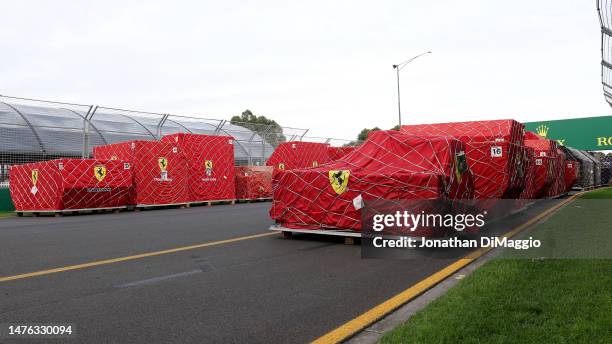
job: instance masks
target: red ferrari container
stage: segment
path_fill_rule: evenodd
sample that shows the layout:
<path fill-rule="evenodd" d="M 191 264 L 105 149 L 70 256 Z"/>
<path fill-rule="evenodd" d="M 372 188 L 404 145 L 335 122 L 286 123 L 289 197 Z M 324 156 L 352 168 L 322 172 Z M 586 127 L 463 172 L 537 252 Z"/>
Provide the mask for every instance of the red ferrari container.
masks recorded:
<path fill-rule="evenodd" d="M 164 136 L 161 141 L 169 143 L 175 146 L 186 156 L 187 166 L 188 202 L 193 202 L 227 200 L 235 200 L 234 144 L 233 138 L 229 136 L 219 136 L 178 133 Z"/>
<path fill-rule="evenodd" d="M 127 161 L 132 165 L 134 186 L 130 201 L 131 205 L 143 206 L 154 205 L 185 204 L 188 200 L 187 183 L 187 163 L 184 154 L 175 146 L 167 142 L 149 141 L 127 141 L 108 145 L 94 147 L 93 153 L 95 158 Z"/>
<path fill-rule="evenodd" d="M 525 167 L 525 187 L 520 193 L 518 197 L 520 199 L 535 199 L 536 167 L 534 157 L 535 152 L 533 148 L 525 146 L 522 147 L 523 163 Z"/>
<path fill-rule="evenodd" d="M 274 167 L 274 170 L 289 170 L 299 168 L 317 167 L 318 166 L 330 162 L 330 159 L 328 153 L 329 144 L 297 141 L 295 142 L 289 142 L 281 143 L 267 160 L 266 165 Z"/>
<path fill-rule="evenodd" d="M 347 155 L 349 153 L 355 150 L 356 146 L 349 146 L 335 147 L 329 146 L 328 148 L 327 146 L 329 161 L 335 161 L 340 159 Z"/>
<path fill-rule="evenodd" d="M 451 136 L 465 143 L 467 160 L 474 177 L 476 199 L 516 198 L 525 186 L 525 169 L 522 158 L 522 150 L 524 126 L 520 123 L 513 120 L 495 120 L 489 121 L 461 122 L 402 126 L 401 131 L 405 133 L 419 137 Z"/>
<path fill-rule="evenodd" d="M 270 166 L 235 166 L 236 186 L 236 199 L 251 199 L 272 198 L 272 176 L 273 168 Z"/>
<path fill-rule="evenodd" d="M 547 196 L 550 188 L 554 181 L 554 160 L 552 144 L 550 140 L 540 139 L 535 140 L 525 140 L 525 145 L 532 148 L 534 151 L 533 159 L 535 176 L 534 181 L 534 198 L 542 198 Z"/>
<path fill-rule="evenodd" d="M 132 180 L 132 170 L 130 164 L 120 161 L 111 161 L 91 159 L 59 159 L 48 161 L 12 166 L 10 174 L 10 190 L 13 202 L 17 211 L 54 211 L 111 208 L 123 207 L 128 204 L 131 192 Z"/>

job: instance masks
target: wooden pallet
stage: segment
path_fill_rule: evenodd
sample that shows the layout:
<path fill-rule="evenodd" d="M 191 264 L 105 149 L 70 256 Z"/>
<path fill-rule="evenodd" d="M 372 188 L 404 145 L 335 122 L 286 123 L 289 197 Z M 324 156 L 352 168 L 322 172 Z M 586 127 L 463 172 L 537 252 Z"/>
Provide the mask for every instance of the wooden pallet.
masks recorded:
<path fill-rule="evenodd" d="M 349 245 L 353 245 L 359 243 L 362 236 L 360 232 L 349 230 L 329 229 L 331 230 L 317 230 L 299 229 L 289 228 L 278 225 L 272 225 L 268 230 L 279 232 L 283 238 L 288 239 L 292 239 L 294 234 L 310 234 L 331 236 L 342 237 L 344 238 L 344 244 Z"/>
<path fill-rule="evenodd" d="M 187 207 L 196 206 L 208 206 L 226 204 L 234 204 L 236 203 L 236 199 L 228 199 L 224 200 L 215 200 L 205 201 L 191 202 L 187 203 Z"/>
<path fill-rule="evenodd" d="M 55 210 L 48 210 L 40 211 L 36 210 L 16 211 L 17 216 L 21 217 L 27 215 L 34 217 L 43 216 L 52 216 L 59 217 L 65 215 L 87 214 L 110 213 L 118 213 L 122 210 L 128 209 L 125 205 L 120 207 L 94 208 L 73 209 Z"/>
<path fill-rule="evenodd" d="M 246 203 L 263 202 L 272 201 L 272 198 L 270 197 L 266 198 L 262 198 L 246 199 L 237 199 L 237 203 Z"/>

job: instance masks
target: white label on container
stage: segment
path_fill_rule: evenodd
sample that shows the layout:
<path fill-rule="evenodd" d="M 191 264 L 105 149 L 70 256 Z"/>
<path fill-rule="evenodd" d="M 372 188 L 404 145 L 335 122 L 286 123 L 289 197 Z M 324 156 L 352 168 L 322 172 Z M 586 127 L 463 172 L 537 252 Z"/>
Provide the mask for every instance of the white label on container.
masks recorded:
<path fill-rule="evenodd" d="M 501 146 L 492 146 L 491 149 L 491 157 L 495 158 L 502 157 L 503 155 L 503 150 Z"/>
<path fill-rule="evenodd" d="M 131 148 L 132 150 L 135 149 L 136 144 L 134 143 L 136 142 L 132 142 L 131 144 Z"/>
<path fill-rule="evenodd" d="M 36 194 L 38 191 L 37 187 L 35 186 L 34 185 L 31 189 L 31 193 L 34 195 L 36 195 Z"/>
<path fill-rule="evenodd" d="M 363 199 L 361 195 L 361 194 L 357 196 L 353 199 L 353 204 L 355 209 L 358 210 L 362 208 L 363 208 Z"/>
<path fill-rule="evenodd" d="M 174 152 L 172 153 L 177 153 L 178 151 L 177 147 L 173 147 L 172 151 Z"/>
<path fill-rule="evenodd" d="M 63 170 L 64 168 L 64 167 L 63 163 L 59 162 L 61 163 L 58 163 L 58 166 L 59 170 Z"/>
<path fill-rule="evenodd" d="M 292 148 L 295 149 L 296 148 L 296 144 L 292 144 Z"/>
<path fill-rule="evenodd" d="M 130 164 L 128 163 L 124 163 L 124 170 L 126 170 L 130 169 Z"/>
<path fill-rule="evenodd" d="M 229 139 L 228 142 L 231 146 L 233 144 L 233 140 L 231 139 Z"/>
<path fill-rule="evenodd" d="M 545 152 L 540 152 L 539 155 L 541 157 L 546 157 L 547 155 L 547 153 Z"/>
<path fill-rule="evenodd" d="M 535 164 L 539 166 L 542 165 L 542 159 L 536 159 L 535 163 L 537 163 Z"/>
<path fill-rule="evenodd" d="M 568 168 L 572 168 L 573 166 L 573 164 L 572 163 L 568 163 L 567 166 Z"/>
<path fill-rule="evenodd" d="M 497 138 L 496 137 L 495 142 L 505 142 L 505 139 L 503 138 Z"/>

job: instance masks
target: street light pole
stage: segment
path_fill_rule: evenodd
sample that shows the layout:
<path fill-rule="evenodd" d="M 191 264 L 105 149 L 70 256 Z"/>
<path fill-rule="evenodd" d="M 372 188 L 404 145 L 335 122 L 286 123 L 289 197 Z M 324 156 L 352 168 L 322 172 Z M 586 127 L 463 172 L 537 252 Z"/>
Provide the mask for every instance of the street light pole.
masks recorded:
<path fill-rule="evenodd" d="M 398 113 L 399 124 L 400 128 L 402 124 L 401 117 L 401 109 L 400 88 L 400 82 L 399 73 L 402 68 L 414 60 L 421 56 L 432 53 L 431 51 L 427 51 L 427 52 L 422 53 L 411 58 L 399 64 L 394 64 L 393 67 L 396 70 L 397 88 Z"/>

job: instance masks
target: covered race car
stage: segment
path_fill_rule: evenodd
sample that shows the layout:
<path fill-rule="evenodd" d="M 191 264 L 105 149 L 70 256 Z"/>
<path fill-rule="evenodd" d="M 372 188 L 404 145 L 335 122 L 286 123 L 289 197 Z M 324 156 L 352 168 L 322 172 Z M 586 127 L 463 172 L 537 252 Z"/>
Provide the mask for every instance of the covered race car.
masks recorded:
<path fill-rule="evenodd" d="M 273 180 L 273 204 L 269 214 L 275 221 L 285 227 L 303 229 L 343 229 L 358 230 L 362 229 L 361 208 L 363 203 L 376 200 L 447 199 L 473 199 L 473 178 L 465 158 L 465 146 L 461 141 L 448 137 L 440 137 L 424 139 L 392 130 L 373 132 L 363 144 L 337 162 L 313 168 L 288 170 L 275 173 Z"/>
<path fill-rule="evenodd" d="M 587 157 L 580 151 L 571 147 L 562 146 L 561 148 L 564 152 L 567 158 L 567 159 L 577 161 L 579 162 L 579 167 L 580 167 L 577 180 L 574 184 L 577 188 L 586 188 L 594 186 L 594 164 L 592 160 Z"/>
<path fill-rule="evenodd" d="M 451 136 L 457 138 L 465 143 L 468 162 L 474 176 L 475 184 L 475 197 L 479 199 L 517 198 L 525 187 L 525 177 L 526 173 L 522 151 L 524 126 L 519 122 L 512 120 L 493 120 L 491 121 L 483 121 L 411 125 L 402 126 L 401 131 L 410 134 L 424 137 L 429 136 Z"/>
<path fill-rule="evenodd" d="M 130 164 L 126 162 L 89 159 L 59 159 L 48 161 L 12 166 L 10 176 L 10 192 L 17 212 L 30 211 L 52 211 L 125 207 L 129 203 L 132 184 L 132 170 Z"/>

